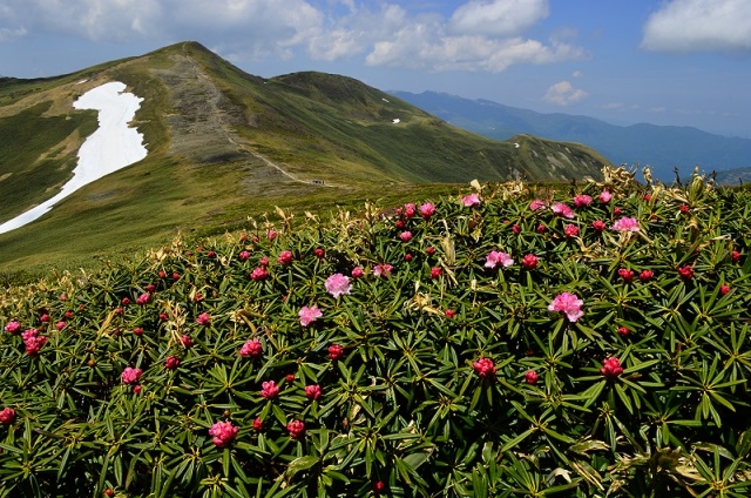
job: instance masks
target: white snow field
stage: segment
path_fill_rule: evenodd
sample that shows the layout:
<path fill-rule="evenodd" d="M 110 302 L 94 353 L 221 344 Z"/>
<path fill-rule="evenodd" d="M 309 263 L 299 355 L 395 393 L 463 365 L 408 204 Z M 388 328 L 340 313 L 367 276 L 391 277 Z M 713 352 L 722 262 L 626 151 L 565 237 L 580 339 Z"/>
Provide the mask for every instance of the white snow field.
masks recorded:
<path fill-rule="evenodd" d="M 48 212 L 56 203 L 82 187 L 107 175 L 139 161 L 146 157 L 147 151 L 143 143 L 143 135 L 134 128 L 129 128 L 128 123 L 133 119 L 143 100 L 131 93 L 124 92 L 126 85 L 120 82 L 109 82 L 94 88 L 82 95 L 73 105 L 75 109 L 93 109 L 99 111 L 98 118 L 99 128 L 85 140 L 78 152 L 78 163 L 73 172 L 73 177 L 64 185 L 58 194 L 39 205 L 0 225 L 0 233 L 4 233 L 27 224 Z"/>

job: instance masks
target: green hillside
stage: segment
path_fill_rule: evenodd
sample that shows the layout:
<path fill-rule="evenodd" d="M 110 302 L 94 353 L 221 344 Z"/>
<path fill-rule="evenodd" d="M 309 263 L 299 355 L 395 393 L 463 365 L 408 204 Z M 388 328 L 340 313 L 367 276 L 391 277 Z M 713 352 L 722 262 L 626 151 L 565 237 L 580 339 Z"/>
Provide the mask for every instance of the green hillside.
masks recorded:
<path fill-rule="evenodd" d="M 370 198 L 398 197 L 401 193 L 443 191 L 446 183 L 467 182 L 475 178 L 489 181 L 523 177 L 535 180 L 565 180 L 599 175 L 600 167 L 608 162 L 596 152 L 578 145 L 521 137 L 501 143 L 455 128 L 401 100 L 347 77 L 316 73 L 296 73 L 266 80 L 246 73 L 194 42 L 177 44 L 140 57 L 114 61 L 68 75 L 40 80 L 0 79 L 0 130 L 10 130 L 0 149 L 0 195 L 0 221 L 4 221 L 54 195 L 71 174 L 77 149 L 96 126 L 94 113 L 73 110 L 72 103 L 85 92 L 108 81 L 123 81 L 133 93 L 144 99 L 133 123 L 146 138 L 147 158 L 86 187 L 58 203 L 49 214 L 26 226 L 1 235 L 0 272 L 63 262 L 74 264 L 95 256 L 163 242 L 179 230 L 220 231 L 279 206 L 317 210 Z"/>

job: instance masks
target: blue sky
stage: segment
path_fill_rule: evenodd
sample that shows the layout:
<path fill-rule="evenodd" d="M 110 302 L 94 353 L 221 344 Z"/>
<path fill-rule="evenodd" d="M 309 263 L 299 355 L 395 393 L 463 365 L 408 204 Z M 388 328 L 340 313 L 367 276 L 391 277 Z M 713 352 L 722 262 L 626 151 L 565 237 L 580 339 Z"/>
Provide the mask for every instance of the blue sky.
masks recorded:
<path fill-rule="evenodd" d="M 537 111 L 587 115 L 616 124 L 648 123 L 697 127 L 714 133 L 751 138 L 751 0 L 364 0 L 0 0 L 0 75 L 19 77 L 53 76 L 79 70 L 108 60 L 142 54 L 182 40 L 196 40 L 250 73 L 266 77 L 304 70 L 315 70 L 351 76 L 383 90 L 438 91 L 473 99 L 480 98 Z"/>

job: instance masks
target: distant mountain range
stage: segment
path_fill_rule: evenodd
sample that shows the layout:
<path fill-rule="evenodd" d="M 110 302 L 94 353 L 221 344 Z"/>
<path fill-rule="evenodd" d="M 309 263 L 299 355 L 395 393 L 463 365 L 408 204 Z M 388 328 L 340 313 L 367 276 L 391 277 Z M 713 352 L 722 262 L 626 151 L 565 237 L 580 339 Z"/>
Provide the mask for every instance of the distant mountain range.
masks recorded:
<path fill-rule="evenodd" d="M 692 127 L 662 126 L 643 124 L 624 126 L 613 125 L 594 118 L 557 113 L 553 114 L 544 114 L 525 109 L 511 107 L 487 100 L 471 100 L 443 93 L 425 92 L 417 94 L 395 90 L 392 94 L 454 125 L 493 139 L 504 140 L 521 133 L 529 134 L 549 139 L 581 143 L 598 151 L 615 164 L 650 165 L 657 177 L 667 182 L 674 180 L 674 168 L 678 168 L 683 176 L 690 174 L 697 164 L 703 172 L 717 171 L 751 166 L 751 139 L 733 138 L 708 133 Z"/>

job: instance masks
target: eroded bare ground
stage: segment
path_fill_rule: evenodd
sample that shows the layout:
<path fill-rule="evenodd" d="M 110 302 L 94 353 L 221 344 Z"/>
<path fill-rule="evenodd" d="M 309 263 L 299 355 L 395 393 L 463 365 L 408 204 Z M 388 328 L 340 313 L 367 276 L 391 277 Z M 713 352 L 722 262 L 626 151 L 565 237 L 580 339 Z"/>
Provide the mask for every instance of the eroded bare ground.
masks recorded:
<path fill-rule="evenodd" d="M 187 55 L 173 56 L 174 65 L 168 69 L 152 70 L 153 74 L 163 80 L 170 89 L 173 112 L 166 117 L 172 139 L 170 152 L 189 158 L 190 162 L 205 167 L 225 166 L 229 163 L 244 170 L 244 184 L 257 195 L 261 193 L 271 195 L 281 192 L 309 192 L 323 187 L 296 177 L 279 164 L 251 149 L 233 132 L 233 128 L 244 123 L 244 111 L 229 101 L 203 71 Z"/>

